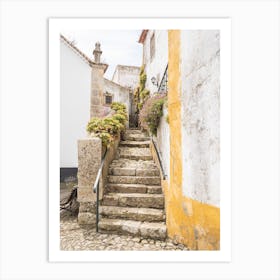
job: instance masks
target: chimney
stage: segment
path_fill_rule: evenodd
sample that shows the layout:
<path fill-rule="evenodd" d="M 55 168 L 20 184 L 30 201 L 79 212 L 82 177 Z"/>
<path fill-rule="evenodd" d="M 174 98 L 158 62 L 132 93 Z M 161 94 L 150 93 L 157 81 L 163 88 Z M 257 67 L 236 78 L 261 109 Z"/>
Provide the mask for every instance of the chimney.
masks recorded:
<path fill-rule="evenodd" d="M 96 64 L 100 64 L 100 60 L 102 52 L 100 48 L 100 43 L 98 42 L 96 42 L 94 51 L 93 52 L 94 57 L 94 61 Z"/>

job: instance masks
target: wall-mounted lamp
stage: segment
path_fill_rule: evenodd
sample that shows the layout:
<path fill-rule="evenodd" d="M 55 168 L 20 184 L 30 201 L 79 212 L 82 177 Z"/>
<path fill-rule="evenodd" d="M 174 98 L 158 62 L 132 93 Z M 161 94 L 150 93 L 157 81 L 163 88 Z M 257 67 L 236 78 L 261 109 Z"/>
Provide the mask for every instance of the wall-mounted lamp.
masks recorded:
<path fill-rule="evenodd" d="M 152 77 L 151 80 L 152 84 L 156 86 L 158 86 L 158 82 L 156 78 L 154 77 Z"/>

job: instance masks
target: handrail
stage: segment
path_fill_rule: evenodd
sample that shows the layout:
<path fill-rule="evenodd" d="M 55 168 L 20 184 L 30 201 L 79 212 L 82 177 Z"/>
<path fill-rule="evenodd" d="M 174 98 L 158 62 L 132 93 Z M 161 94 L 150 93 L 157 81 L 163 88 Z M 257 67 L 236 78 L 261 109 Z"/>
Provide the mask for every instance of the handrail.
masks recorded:
<path fill-rule="evenodd" d="M 155 148 L 158 160 L 159 160 L 160 166 L 162 172 L 163 178 L 163 180 L 166 180 L 167 176 L 164 170 L 161 157 L 156 144 L 152 136 L 151 138 L 153 145 Z"/>
<path fill-rule="evenodd" d="M 102 171 L 105 160 L 105 159 L 107 152 L 107 146 L 103 157 L 101 163 L 100 168 L 99 168 L 95 182 L 93 186 L 93 192 L 96 193 L 96 232 L 98 232 L 99 214 L 99 184 L 100 178 Z"/>
<path fill-rule="evenodd" d="M 167 74 L 168 68 L 168 63 L 166 67 L 160 83 L 158 87 L 158 92 L 161 92 L 162 87 L 164 82 L 165 82 L 164 94 L 165 93 L 167 92 L 167 88 L 168 78 L 167 76 L 168 72 Z"/>

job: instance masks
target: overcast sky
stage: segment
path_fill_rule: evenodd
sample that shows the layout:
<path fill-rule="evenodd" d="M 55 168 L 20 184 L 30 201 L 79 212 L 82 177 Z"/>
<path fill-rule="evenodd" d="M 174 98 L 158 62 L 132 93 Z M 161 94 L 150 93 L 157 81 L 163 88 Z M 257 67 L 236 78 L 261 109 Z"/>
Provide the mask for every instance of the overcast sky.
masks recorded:
<path fill-rule="evenodd" d="M 101 42 L 101 49 L 103 52 L 101 56 L 101 61 L 108 64 L 109 66 L 105 74 L 105 78 L 111 79 L 117 64 L 126 65 L 141 66 L 142 62 L 142 44 L 138 43 L 138 40 L 142 30 L 81 30 L 79 31 L 62 31 L 61 34 L 71 41 L 75 40 L 76 44 L 74 45 L 77 47 L 88 56 L 93 59 L 93 50 L 97 41 Z"/>

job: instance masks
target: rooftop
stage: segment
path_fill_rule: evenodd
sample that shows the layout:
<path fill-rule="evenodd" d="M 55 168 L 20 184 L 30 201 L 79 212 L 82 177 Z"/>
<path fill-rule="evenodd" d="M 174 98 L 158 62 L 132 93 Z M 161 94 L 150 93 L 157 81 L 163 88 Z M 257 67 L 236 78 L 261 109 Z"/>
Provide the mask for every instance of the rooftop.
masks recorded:
<path fill-rule="evenodd" d="M 70 41 L 64 36 L 61 34 L 60 33 L 60 38 L 62 42 L 70 48 L 79 56 L 91 67 L 93 66 L 91 65 L 97 65 L 97 63 L 96 63 L 86 55 L 80 50 Z M 102 65 L 106 66 L 104 72 L 105 73 L 108 67 L 108 64 L 100 63 L 100 65 Z"/>

